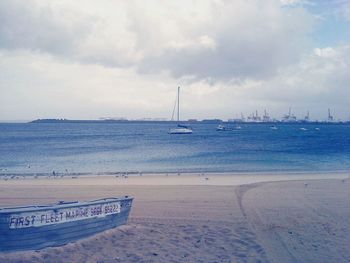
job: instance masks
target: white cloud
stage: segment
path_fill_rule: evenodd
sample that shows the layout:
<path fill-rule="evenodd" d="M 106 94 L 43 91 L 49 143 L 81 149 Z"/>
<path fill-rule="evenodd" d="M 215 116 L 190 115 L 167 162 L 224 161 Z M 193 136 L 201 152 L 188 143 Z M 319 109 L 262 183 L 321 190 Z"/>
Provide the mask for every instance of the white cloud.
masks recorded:
<path fill-rule="evenodd" d="M 350 53 L 348 45 L 312 49 L 309 36 L 315 18 L 294 1 L 288 1 L 283 4 L 293 4 L 292 8 L 282 6 L 279 0 L 195 1 L 150 1 L 146 3 L 139 1 L 84 1 L 83 5 L 78 1 L 2 0 L 0 6 L 0 119 L 27 119 L 51 117 L 80 118 L 94 118 L 109 116 L 136 118 L 147 117 L 170 117 L 177 85 L 182 86 L 182 113 L 184 118 L 231 118 L 241 111 L 247 113 L 268 108 L 277 118 L 292 105 L 297 114 L 303 114 L 308 109 L 320 118 L 327 107 L 336 108 L 348 119 L 349 91 Z"/>
<path fill-rule="evenodd" d="M 158 49 L 156 53 L 150 52 L 140 63 L 141 72 L 152 72 L 163 69 L 167 69 L 177 78 L 188 74 L 201 79 L 210 78 L 214 79 L 247 78 L 265 78 L 275 73 L 278 68 L 298 60 L 307 42 L 305 35 L 310 29 L 312 24 L 312 17 L 307 15 L 302 9 L 281 9 L 276 1 L 246 1 L 224 2 L 218 1 L 211 4 L 210 8 L 203 13 L 203 19 L 199 19 L 200 23 L 189 23 L 191 18 L 174 17 L 178 28 L 177 34 L 170 36 L 174 42 L 185 48 L 171 48 L 175 45 L 169 46 L 156 45 Z M 208 36 L 216 46 L 212 49 L 205 49 L 195 48 L 189 43 L 203 35 Z M 135 24 L 142 24 L 142 29 L 147 32 L 153 28 L 143 23 L 144 19 L 141 14 L 137 16 L 140 21 L 136 20 Z M 160 22 L 166 19 L 159 17 Z M 156 30 L 162 32 L 164 30 Z"/>
<path fill-rule="evenodd" d="M 167 70 L 176 77 L 191 75 L 201 78 L 228 79 L 235 77 L 245 77 L 263 78 L 272 74 L 279 68 L 298 60 L 307 39 L 304 35 L 311 29 L 312 17 L 301 9 L 282 9 L 276 0 L 260 1 L 256 0 L 227 2 L 223 1 L 147 1 L 147 4 L 139 1 L 116 2 L 106 1 L 98 4 L 94 1 L 84 1 L 84 5 L 69 1 L 4 1 L 0 2 L 0 47 L 7 49 L 27 49 L 51 54 L 82 63 L 98 63 L 108 67 L 137 67 L 142 73 L 157 72 Z"/>
<path fill-rule="evenodd" d="M 328 47 L 324 48 L 316 48 L 314 49 L 314 53 L 318 56 L 323 57 L 327 57 L 332 58 L 330 57 L 335 57 L 337 54 L 334 48 Z"/>
<path fill-rule="evenodd" d="M 195 39 L 190 39 L 182 41 L 184 42 L 178 41 L 170 41 L 168 48 L 172 50 L 178 50 L 176 51 L 190 49 L 199 51 L 203 49 L 215 50 L 217 45 L 215 40 L 207 35 L 202 35 Z"/>
<path fill-rule="evenodd" d="M 348 106 L 350 102 L 350 89 L 348 88 L 350 67 L 350 45 L 341 47 L 320 49 L 305 56 L 300 62 L 280 70 L 276 76 L 265 80 L 248 80 L 233 79 L 229 81 L 212 81 L 208 79 L 194 81 L 188 76 L 175 81 L 167 72 L 139 76 L 135 68 L 106 68 L 100 65 L 73 64 L 63 60 L 59 60 L 52 56 L 24 51 L 0 52 L 0 85 L 1 89 L 0 104 L 0 119 L 24 119 L 57 117 L 74 118 L 96 118 L 104 116 L 127 117 L 131 118 L 152 117 L 170 118 L 176 91 L 178 84 L 183 88 L 181 93 L 182 114 L 183 118 L 229 118 L 234 117 L 241 112 L 248 114 L 257 109 L 261 112 L 266 108 L 276 117 L 281 117 L 281 112 L 286 112 L 289 106 L 293 106 L 293 111 L 301 117 L 309 109 L 313 118 L 324 118 L 328 106 L 336 110 L 338 117 L 347 119 L 349 114 Z M 318 55 L 328 53 L 331 49 L 332 56 Z"/>
<path fill-rule="evenodd" d="M 24 51 L 12 51 L 8 52 L 0 51 L 0 85 L 1 89 L 0 104 L 0 119 L 25 119 L 59 117 L 72 118 L 98 118 L 102 116 L 125 116 L 133 118 L 158 116 L 167 118 L 173 103 L 173 97 L 177 83 L 166 74 L 148 75 L 140 78 L 133 68 L 106 68 L 100 65 L 92 64 L 69 63 L 64 60 L 59 60 L 54 56 Z"/>
<path fill-rule="evenodd" d="M 314 5 L 316 4 L 312 1 L 314 0 L 280 0 L 281 4 L 284 6 L 290 6 L 294 7 L 292 6 L 303 5 Z M 315 0 L 317 1 L 319 0 Z"/>
<path fill-rule="evenodd" d="M 350 73 L 350 46 L 343 46 L 335 48 L 317 48 L 314 52 L 307 56 L 305 56 L 301 62 L 283 69 L 272 79 L 262 84 L 255 92 L 256 96 L 263 100 L 275 101 L 286 107 L 286 105 L 294 106 L 300 110 L 300 114 L 308 109 L 313 110 L 316 117 L 321 118 L 325 113 L 328 107 L 338 110 L 342 118 L 348 119 L 350 114 L 348 107 L 350 103 L 350 91 L 349 87 L 350 79 L 349 71 Z"/>

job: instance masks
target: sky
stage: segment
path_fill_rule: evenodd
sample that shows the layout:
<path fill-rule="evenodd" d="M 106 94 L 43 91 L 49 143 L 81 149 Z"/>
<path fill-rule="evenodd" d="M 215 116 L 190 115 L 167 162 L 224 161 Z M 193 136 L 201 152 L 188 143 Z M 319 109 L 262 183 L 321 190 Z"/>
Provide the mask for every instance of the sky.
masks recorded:
<path fill-rule="evenodd" d="M 166 1 L 150 0 L 146 1 L 78 0 L 0 0 L 0 120 L 29 120 L 42 118 L 93 119 L 107 117 L 136 119 L 143 118 L 171 118 L 178 85 L 181 87 L 181 119 L 236 118 L 242 113 L 246 116 L 257 110 L 261 115 L 265 109 L 275 118 L 280 118 L 291 107 L 294 114 L 303 119 L 308 110 L 312 119 L 326 119 L 328 107 L 337 119 L 350 120 L 350 0 L 230 0 Z"/>

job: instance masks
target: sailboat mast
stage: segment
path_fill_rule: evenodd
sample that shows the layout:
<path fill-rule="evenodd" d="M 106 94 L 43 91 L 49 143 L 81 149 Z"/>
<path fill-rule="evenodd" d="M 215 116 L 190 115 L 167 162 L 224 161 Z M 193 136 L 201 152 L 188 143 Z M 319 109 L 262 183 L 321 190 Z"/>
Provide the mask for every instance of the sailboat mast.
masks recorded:
<path fill-rule="evenodd" d="M 176 103 L 177 101 L 177 128 L 174 128 L 170 129 L 169 133 L 172 134 L 192 134 L 192 132 L 193 132 L 191 127 L 188 127 L 184 125 L 180 125 L 180 88 L 178 85 L 178 90 L 177 97 L 175 101 L 175 104 L 173 110 L 173 116 L 175 112 Z"/>
<path fill-rule="evenodd" d="M 179 124 L 179 117 L 180 119 L 179 114 L 180 114 L 179 109 L 179 101 L 180 91 L 180 87 L 178 87 L 178 94 L 177 99 L 178 97 L 177 106 L 177 121 Z"/>

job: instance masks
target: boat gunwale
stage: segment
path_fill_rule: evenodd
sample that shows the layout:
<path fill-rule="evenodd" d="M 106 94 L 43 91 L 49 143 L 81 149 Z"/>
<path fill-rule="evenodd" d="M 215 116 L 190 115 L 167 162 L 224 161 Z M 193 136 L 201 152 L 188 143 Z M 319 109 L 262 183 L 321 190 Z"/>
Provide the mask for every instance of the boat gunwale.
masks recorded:
<path fill-rule="evenodd" d="M 126 201 L 135 199 L 132 197 L 126 196 L 124 197 L 116 197 L 106 198 L 89 201 L 71 201 L 66 202 L 60 201 L 58 203 L 45 205 L 38 205 L 20 206 L 8 207 L 0 208 L 0 215 L 5 215 L 14 213 L 18 213 L 35 211 L 52 210 L 66 208 L 70 208 L 86 206 L 116 201 Z"/>

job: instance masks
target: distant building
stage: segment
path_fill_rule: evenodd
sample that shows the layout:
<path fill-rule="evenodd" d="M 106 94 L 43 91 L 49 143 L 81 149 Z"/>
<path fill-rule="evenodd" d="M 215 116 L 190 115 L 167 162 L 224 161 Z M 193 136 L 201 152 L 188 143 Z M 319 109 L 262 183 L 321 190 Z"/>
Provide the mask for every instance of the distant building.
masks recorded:
<path fill-rule="evenodd" d="M 228 122 L 237 123 L 243 122 L 245 121 L 240 118 L 231 118 L 233 119 L 228 119 Z"/>
<path fill-rule="evenodd" d="M 310 120 L 309 110 L 308 112 L 307 110 L 307 113 L 305 117 L 304 116 L 304 121 L 307 122 L 311 121 Z"/>
<path fill-rule="evenodd" d="M 334 118 L 331 114 L 331 111 L 329 107 L 328 109 L 328 115 L 327 122 L 334 122 Z"/>
<path fill-rule="evenodd" d="M 249 117 L 248 115 L 247 121 L 250 122 L 261 122 L 261 118 L 258 114 L 258 113 L 257 109 L 254 114 L 254 111 Z"/>
<path fill-rule="evenodd" d="M 241 117 L 240 118 L 236 118 L 228 119 L 228 122 L 239 122 L 237 123 L 241 122 L 245 122 L 245 119 L 243 114 L 241 111 Z"/>
<path fill-rule="evenodd" d="M 224 121 L 220 119 L 219 119 L 204 119 L 200 122 L 207 123 L 220 123 Z"/>
<path fill-rule="evenodd" d="M 291 108 L 289 108 L 289 110 L 288 114 L 286 114 L 283 116 L 281 121 L 284 122 L 296 122 L 297 120 L 296 116 L 291 113 Z"/>
<path fill-rule="evenodd" d="M 265 108 L 263 117 L 262 121 L 265 122 L 270 122 L 271 120 L 270 116 L 269 115 L 266 110 Z"/>

